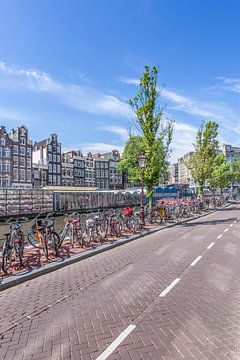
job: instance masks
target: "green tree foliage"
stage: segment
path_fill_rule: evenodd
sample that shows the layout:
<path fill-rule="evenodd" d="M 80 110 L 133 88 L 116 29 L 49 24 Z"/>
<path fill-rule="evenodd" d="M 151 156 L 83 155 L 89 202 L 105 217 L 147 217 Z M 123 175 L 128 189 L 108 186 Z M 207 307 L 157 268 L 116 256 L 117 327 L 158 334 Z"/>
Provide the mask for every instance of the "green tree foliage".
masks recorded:
<path fill-rule="evenodd" d="M 201 195 L 203 195 L 204 185 L 205 187 L 206 180 L 211 178 L 211 175 L 214 169 L 214 162 L 217 155 L 218 146 L 218 142 L 217 138 L 218 134 L 218 123 L 211 121 L 206 123 L 202 123 L 200 128 L 197 133 L 196 142 L 194 145 L 195 151 L 188 162 L 187 165 L 190 170 L 193 177 L 198 183 L 199 187 L 199 191 Z"/>
<path fill-rule="evenodd" d="M 148 195 L 150 199 L 150 207 L 152 203 L 153 187 L 159 183 L 160 178 L 166 180 L 169 154 L 169 147 L 172 139 L 173 121 L 169 120 L 162 120 L 163 112 L 158 103 L 160 93 L 157 88 L 157 83 L 158 71 L 156 67 L 149 68 L 148 66 L 145 66 L 145 71 L 140 79 L 140 89 L 136 95 L 129 103 L 133 109 L 136 115 L 134 122 L 139 135 L 135 136 L 130 135 L 129 139 L 126 143 L 122 158 L 119 165 L 120 169 L 128 172 L 129 180 L 134 183 L 141 181 L 137 157 L 142 154 L 146 154 L 147 164 L 144 174 L 144 182 L 147 187 Z"/>
<path fill-rule="evenodd" d="M 235 159 L 232 163 L 231 166 L 232 164 L 232 181 L 237 181 L 235 182 L 240 183 L 240 160 Z"/>
<path fill-rule="evenodd" d="M 231 170 L 230 169 L 230 165 L 226 158 L 223 154 L 218 154 L 215 158 L 213 164 L 213 170 L 209 179 L 208 178 L 208 182 L 211 188 L 215 190 L 216 189 L 220 189 L 222 194 L 223 189 L 227 187 L 230 183 L 232 180 L 233 175 Z"/>

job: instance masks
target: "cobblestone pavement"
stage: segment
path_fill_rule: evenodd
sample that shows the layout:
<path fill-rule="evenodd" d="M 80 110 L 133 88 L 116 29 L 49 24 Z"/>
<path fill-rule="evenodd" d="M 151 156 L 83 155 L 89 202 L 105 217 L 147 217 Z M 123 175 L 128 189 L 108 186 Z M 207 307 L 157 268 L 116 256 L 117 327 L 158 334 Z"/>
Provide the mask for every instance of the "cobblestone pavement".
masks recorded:
<path fill-rule="evenodd" d="M 239 237 L 240 223 L 236 220 L 240 212 L 240 205 L 235 205 L 199 219 L 158 232 L 72 265 L 6 290 L 0 293 L 1 308 L 0 313 L 0 359 L 8 360 L 13 359 L 95 359 L 131 324 L 136 326 L 126 339 L 110 355 L 107 359 L 155 359 L 159 360 L 192 359 L 240 359 L 240 350 L 238 346 L 240 330 L 240 284 L 239 280 L 240 264 L 238 260 L 240 253 Z M 158 296 L 177 278 L 181 279 L 164 297 Z M 198 256 L 202 256 L 194 266 L 190 265 Z"/>

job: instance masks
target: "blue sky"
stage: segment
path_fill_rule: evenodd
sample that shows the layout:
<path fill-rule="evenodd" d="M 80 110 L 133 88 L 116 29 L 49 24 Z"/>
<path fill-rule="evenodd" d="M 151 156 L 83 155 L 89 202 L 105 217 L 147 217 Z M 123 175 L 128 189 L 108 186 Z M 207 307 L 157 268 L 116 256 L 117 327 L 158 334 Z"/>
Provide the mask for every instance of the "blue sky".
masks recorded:
<path fill-rule="evenodd" d="M 165 116 L 175 120 L 172 161 L 191 149 L 196 132 L 202 120 L 215 120 L 220 124 L 219 133 L 220 141 L 239 146 L 240 122 L 239 118 L 240 108 L 240 25 L 239 21 L 240 5 L 239 0 L 114 0 L 0 0 L 0 122 L 9 129 L 22 124 L 27 124 L 32 140 L 40 140 L 48 137 L 50 133 L 57 132 L 65 150 L 73 148 L 96 152 L 107 151 L 113 148 L 122 148 L 127 138 L 127 130 L 131 125 L 133 116 L 127 102 L 137 91 L 137 81 L 142 73 L 145 65 L 156 65 L 159 69 L 159 85 L 162 89 L 162 101 L 167 104 Z"/>

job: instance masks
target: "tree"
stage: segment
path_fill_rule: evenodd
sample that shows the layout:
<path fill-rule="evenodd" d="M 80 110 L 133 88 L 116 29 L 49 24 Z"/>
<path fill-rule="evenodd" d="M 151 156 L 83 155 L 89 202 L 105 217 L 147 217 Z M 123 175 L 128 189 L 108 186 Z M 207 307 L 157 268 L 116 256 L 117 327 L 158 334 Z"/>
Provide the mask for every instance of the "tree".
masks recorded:
<path fill-rule="evenodd" d="M 238 159 L 234 159 L 234 160 L 231 165 L 232 171 L 232 178 L 231 180 L 239 184 L 240 182 L 240 160 Z"/>
<path fill-rule="evenodd" d="M 166 178 L 169 153 L 169 147 L 172 139 L 173 121 L 169 120 L 163 120 L 163 109 L 159 106 L 158 101 L 160 93 L 157 88 L 158 69 L 155 67 L 150 68 L 145 65 L 145 71 L 140 79 L 140 89 L 134 98 L 128 101 L 134 111 L 136 116 L 134 123 L 139 135 L 130 135 L 129 139 L 126 144 L 119 166 L 121 170 L 127 170 L 130 181 L 135 183 L 140 181 L 140 171 L 137 158 L 140 154 L 145 154 L 147 161 L 147 165 L 144 172 L 144 182 L 147 187 L 147 194 L 149 197 L 149 204 L 152 209 L 152 199 L 154 191 L 153 187 L 159 184 L 159 178 Z"/>
<path fill-rule="evenodd" d="M 230 165 L 226 158 L 223 154 L 219 154 L 215 157 L 213 165 L 213 170 L 209 179 L 208 178 L 208 182 L 213 191 L 215 197 L 215 191 L 216 189 L 220 189 L 222 196 L 223 190 L 223 189 L 227 187 L 230 183 L 232 180 L 232 172 L 230 169 Z M 214 202 L 215 204 L 215 200 L 214 198 Z"/>
<path fill-rule="evenodd" d="M 198 182 L 200 195 L 203 201 L 203 193 L 206 180 L 211 178 L 212 173 L 214 169 L 214 162 L 217 155 L 218 146 L 218 142 L 217 138 L 218 134 L 218 123 L 211 121 L 206 123 L 202 122 L 201 126 L 197 133 L 196 139 L 196 143 L 192 145 L 194 145 L 195 151 L 189 160 L 187 164 L 188 168 L 189 168 L 194 179 Z"/>

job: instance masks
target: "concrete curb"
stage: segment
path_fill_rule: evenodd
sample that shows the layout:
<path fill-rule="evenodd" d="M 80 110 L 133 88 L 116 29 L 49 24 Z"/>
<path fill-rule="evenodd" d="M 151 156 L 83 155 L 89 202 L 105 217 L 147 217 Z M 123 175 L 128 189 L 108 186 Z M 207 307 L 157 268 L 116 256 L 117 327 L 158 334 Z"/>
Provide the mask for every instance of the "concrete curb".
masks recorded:
<path fill-rule="evenodd" d="M 206 216 L 215 212 L 223 208 L 217 208 L 207 212 L 203 214 L 174 223 L 156 227 L 156 228 L 143 231 L 139 234 L 137 234 L 124 238 L 118 240 L 114 240 L 114 242 L 109 244 L 105 244 L 95 249 L 90 249 L 82 253 L 74 255 L 69 258 L 44 265 L 42 267 L 32 270 L 23 274 L 15 275 L 0 281 L 0 292 L 11 287 L 18 285 L 24 282 L 35 278 L 59 269 L 69 265 L 88 258 L 95 255 L 125 244 L 127 243 L 162 230 L 188 222 Z M 234 203 L 230 203 L 223 207 L 231 206 Z"/>

